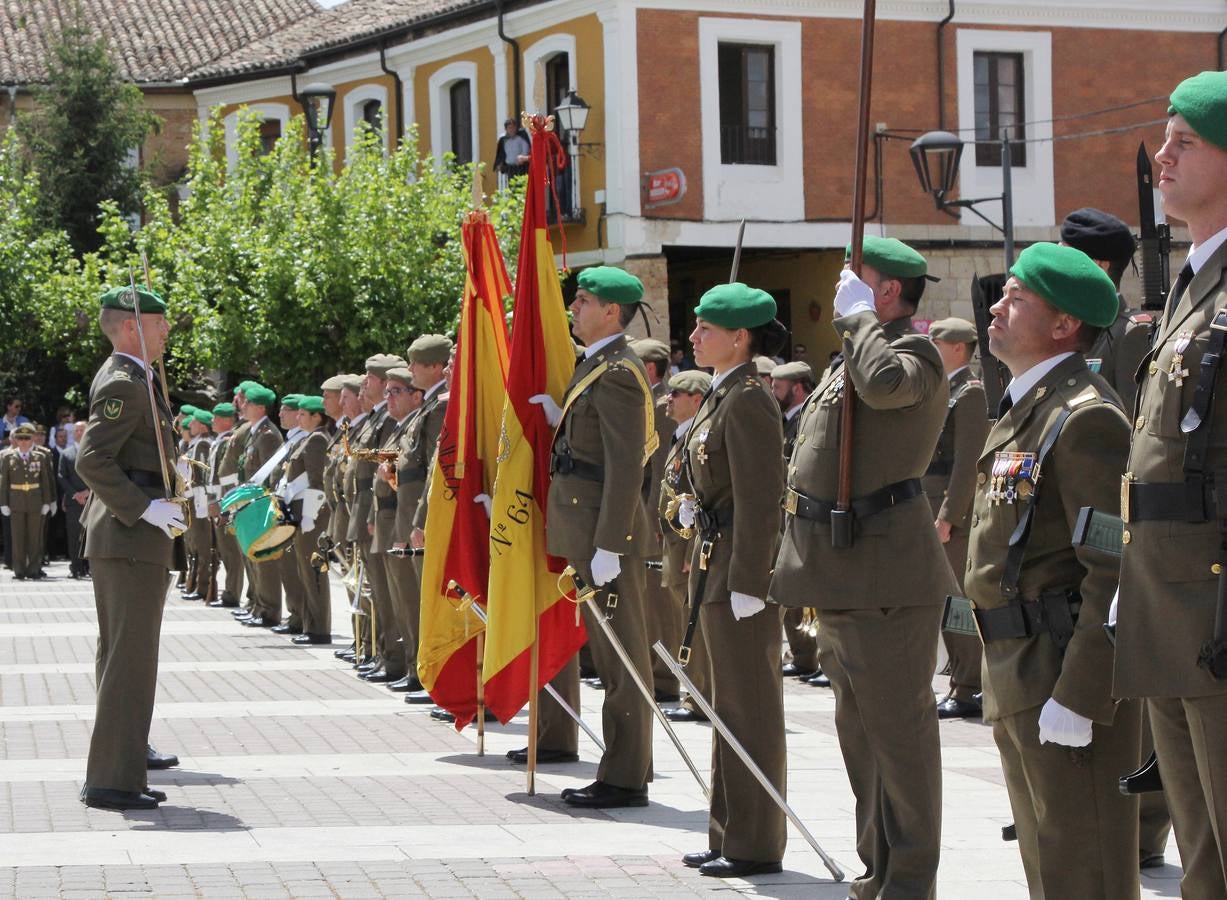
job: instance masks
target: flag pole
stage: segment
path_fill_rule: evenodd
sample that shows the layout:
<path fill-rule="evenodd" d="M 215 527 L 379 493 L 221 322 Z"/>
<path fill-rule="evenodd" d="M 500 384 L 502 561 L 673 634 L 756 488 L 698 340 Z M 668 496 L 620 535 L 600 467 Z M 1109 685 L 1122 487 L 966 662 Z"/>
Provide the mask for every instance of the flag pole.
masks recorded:
<path fill-rule="evenodd" d="M 478 756 L 485 756 L 485 709 L 484 686 L 482 676 L 482 668 L 484 653 L 484 633 L 479 633 L 475 639 L 475 646 L 476 664 L 475 668 L 476 680 L 477 712 L 477 748 Z"/>
<path fill-rule="evenodd" d="M 531 796 L 535 795 L 535 774 L 538 746 L 539 690 L 537 685 L 539 674 L 539 618 L 534 604 L 534 634 L 530 650 L 528 743 L 527 748 L 527 793 Z"/>

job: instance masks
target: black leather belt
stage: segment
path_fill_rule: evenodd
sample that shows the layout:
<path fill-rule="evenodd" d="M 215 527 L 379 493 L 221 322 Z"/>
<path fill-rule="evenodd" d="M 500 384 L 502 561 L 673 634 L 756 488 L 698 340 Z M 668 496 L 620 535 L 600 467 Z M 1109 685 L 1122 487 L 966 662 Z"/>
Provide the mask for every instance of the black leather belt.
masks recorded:
<path fill-rule="evenodd" d="M 926 476 L 950 476 L 953 468 L 953 460 L 934 460 L 930 465 L 926 471 Z"/>
<path fill-rule="evenodd" d="M 603 466 L 590 463 L 575 459 L 573 455 L 554 452 L 551 458 L 551 474 L 570 475 L 586 480 L 603 483 L 605 479 Z"/>
<path fill-rule="evenodd" d="M 360 478 L 356 479 L 356 491 L 367 491 L 373 489 L 374 479 L 373 478 Z"/>
<path fill-rule="evenodd" d="M 387 497 L 380 497 L 376 498 L 377 508 L 379 510 L 395 509 L 397 506 L 397 497 L 395 495 Z"/>
<path fill-rule="evenodd" d="M 146 470 L 125 470 L 124 474 L 131 481 L 138 486 L 143 487 L 151 487 L 160 488 L 165 486 L 163 476 L 159 473 Z"/>
<path fill-rule="evenodd" d="M 1164 483 L 1151 483 L 1132 481 L 1127 473 L 1122 480 L 1122 519 L 1127 523 L 1146 521 L 1205 521 L 1217 518 L 1213 485 L 1203 481 L 1194 481 L 1191 485 L 1182 482 Z"/>
<path fill-rule="evenodd" d="M 1064 647 L 1072 636 L 1081 604 L 1081 596 L 1075 591 L 1045 591 L 1038 600 L 1010 603 L 1006 606 L 990 609 L 972 608 L 982 640 L 986 643 L 1007 639 L 1023 638 L 1047 632 L 1051 634 L 1058 647 Z"/>
<path fill-rule="evenodd" d="M 851 502 L 851 508 L 857 518 L 863 519 L 890 508 L 906 500 L 919 496 L 923 491 L 921 480 L 913 478 L 904 480 L 887 486 Z M 811 498 L 791 488 L 787 488 L 781 505 L 787 513 L 796 517 L 818 521 L 829 521 L 831 512 L 836 508 L 834 503 Z"/>

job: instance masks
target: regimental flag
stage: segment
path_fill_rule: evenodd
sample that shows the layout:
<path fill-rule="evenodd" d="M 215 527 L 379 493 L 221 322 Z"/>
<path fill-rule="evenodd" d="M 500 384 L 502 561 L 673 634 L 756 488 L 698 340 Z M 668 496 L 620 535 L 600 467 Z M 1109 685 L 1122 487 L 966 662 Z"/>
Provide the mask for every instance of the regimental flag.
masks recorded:
<path fill-rule="evenodd" d="M 477 710 L 477 637 L 485 628 L 472 611 L 459 611 L 448 598 L 447 587 L 452 580 L 479 599 L 484 596 L 489 572 L 489 520 L 484 505 L 476 498 L 493 493 L 508 368 L 508 339 L 502 299 L 511 294 L 511 286 L 495 232 L 484 211 L 468 214 L 462 228 L 466 275 L 447 409 L 432 470 L 425 532 L 428 536 L 423 566 L 417 675 L 435 703 L 453 713 L 458 731 L 475 717 Z"/>
<path fill-rule="evenodd" d="M 557 582 L 565 561 L 546 556 L 545 519 L 553 431 L 540 407 L 528 399 L 546 392 L 560 404 L 575 367 L 575 357 L 547 228 L 545 201 L 549 175 L 566 163 L 561 144 L 552 131 L 545 130 L 545 117 L 534 116 L 530 123 L 532 145 L 516 285 L 508 382 L 490 535 L 490 575 L 487 595 L 489 616 L 483 668 L 487 706 L 504 724 L 578 651 L 586 636 L 572 601 L 560 595 Z M 530 652 L 535 639 L 538 643 L 538 683 L 529 688 Z"/>

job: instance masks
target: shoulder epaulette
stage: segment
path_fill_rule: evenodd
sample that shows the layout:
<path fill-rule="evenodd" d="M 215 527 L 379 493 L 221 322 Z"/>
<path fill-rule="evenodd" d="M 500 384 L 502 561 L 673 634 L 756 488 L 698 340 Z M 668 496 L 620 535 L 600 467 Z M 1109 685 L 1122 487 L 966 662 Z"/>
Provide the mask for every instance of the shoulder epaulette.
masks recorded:
<path fill-rule="evenodd" d="M 1093 388 L 1087 388 L 1087 389 L 1067 402 L 1067 406 L 1072 410 L 1076 409 L 1089 403 L 1098 401 L 1102 399 L 1100 393 Z"/>

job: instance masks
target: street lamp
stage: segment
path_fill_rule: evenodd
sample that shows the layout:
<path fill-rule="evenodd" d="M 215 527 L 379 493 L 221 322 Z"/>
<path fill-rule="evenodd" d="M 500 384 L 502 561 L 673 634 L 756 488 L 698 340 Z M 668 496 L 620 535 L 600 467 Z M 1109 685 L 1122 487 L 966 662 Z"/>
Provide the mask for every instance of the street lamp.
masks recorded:
<path fill-rule="evenodd" d="M 590 110 L 590 105 L 572 90 L 555 109 L 555 115 L 566 134 L 571 171 L 571 192 L 572 218 L 578 217 L 581 208 L 578 163 L 580 140 L 580 135 L 585 128 Z"/>
<path fill-rule="evenodd" d="M 971 199 L 947 200 L 954 189 L 965 142 L 955 134 L 943 131 L 928 132 L 915 140 L 909 150 L 922 189 L 933 197 L 937 208 L 943 210 L 954 208 L 967 209 L 1003 234 L 1006 269 L 1007 273 L 1014 262 L 1014 246 L 1012 200 L 1012 160 L 1008 129 L 1003 129 L 1001 141 L 1002 181 L 1003 191 L 1001 195 Z M 1002 202 L 1002 223 L 999 227 L 974 207 L 983 202 Z"/>
<path fill-rule="evenodd" d="M 329 126 L 336 97 L 336 90 L 326 83 L 312 83 L 303 88 L 298 99 L 304 110 L 308 132 L 309 146 L 312 157 L 316 155 L 323 141 L 323 135 Z"/>

